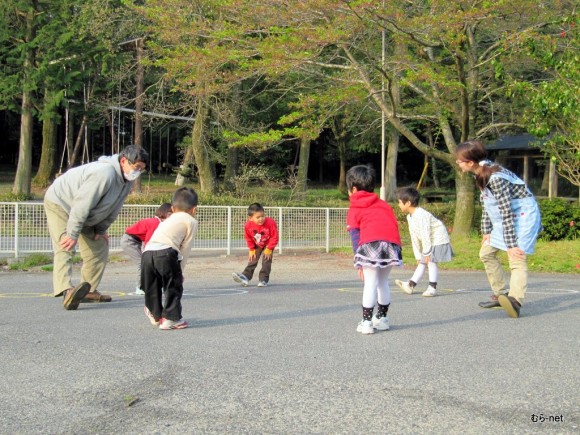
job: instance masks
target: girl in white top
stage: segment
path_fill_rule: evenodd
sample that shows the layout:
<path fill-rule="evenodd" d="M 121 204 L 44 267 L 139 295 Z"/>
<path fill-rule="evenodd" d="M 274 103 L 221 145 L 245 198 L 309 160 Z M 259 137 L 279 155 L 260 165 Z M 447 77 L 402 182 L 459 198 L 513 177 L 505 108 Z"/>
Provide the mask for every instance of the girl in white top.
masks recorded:
<path fill-rule="evenodd" d="M 420 198 L 420 193 L 412 187 L 405 187 L 397 191 L 398 206 L 403 213 L 408 213 L 407 217 L 414 255 L 418 263 L 415 272 L 409 281 L 394 280 L 396 284 L 407 294 L 412 294 L 417 283 L 421 278 L 426 268 L 428 267 L 429 285 L 422 295 L 428 297 L 435 296 L 437 292 L 438 268 L 438 263 L 450 261 L 454 254 L 450 242 L 448 232 L 443 223 L 426 210 L 418 206 Z"/>

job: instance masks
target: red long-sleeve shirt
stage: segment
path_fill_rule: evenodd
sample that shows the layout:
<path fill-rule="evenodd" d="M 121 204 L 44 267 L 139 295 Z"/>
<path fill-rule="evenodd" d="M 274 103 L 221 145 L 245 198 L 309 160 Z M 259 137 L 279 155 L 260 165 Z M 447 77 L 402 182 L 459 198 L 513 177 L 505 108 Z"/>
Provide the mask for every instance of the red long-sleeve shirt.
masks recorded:
<path fill-rule="evenodd" d="M 249 220 L 246 223 L 244 227 L 244 234 L 247 245 L 250 250 L 254 250 L 258 247 L 262 249 L 266 248 L 273 251 L 278 244 L 279 238 L 276 222 L 272 218 L 266 217 L 263 225 L 259 225 Z"/>
<path fill-rule="evenodd" d="M 126 228 L 125 233 L 134 236 L 138 238 L 145 244 L 150 240 L 155 230 L 158 226 L 161 221 L 158 217 L 154 217 L 150 218 L 147 218 L 140 220 L 134 224 Z"/>

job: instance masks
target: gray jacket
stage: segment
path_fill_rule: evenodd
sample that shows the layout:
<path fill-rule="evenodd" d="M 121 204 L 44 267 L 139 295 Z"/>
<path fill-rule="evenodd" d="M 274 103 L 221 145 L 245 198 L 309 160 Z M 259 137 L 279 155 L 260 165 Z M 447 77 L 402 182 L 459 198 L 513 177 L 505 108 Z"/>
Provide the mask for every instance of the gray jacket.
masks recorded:
<path fill-rule="evenodd" d="M 100 157 L 98 161 L 70 169 L 65 173 L 56 179 L 46 192 L 44 199 L 60 206 L 69 214 L 67 229 L 67 236 L 77 240 L 83 227 L 94 227 L 96 234 L 104 234 L 116 218 L 120 211 L 126 198 L 130 192 L 133 182 L 125 180 L 119 161 L 118 155 Z"/>

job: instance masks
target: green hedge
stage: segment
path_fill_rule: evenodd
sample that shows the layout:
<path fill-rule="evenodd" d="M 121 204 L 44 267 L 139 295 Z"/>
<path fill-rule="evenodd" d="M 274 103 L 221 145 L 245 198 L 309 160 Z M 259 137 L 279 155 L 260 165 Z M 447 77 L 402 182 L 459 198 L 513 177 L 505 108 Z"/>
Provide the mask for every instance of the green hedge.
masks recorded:
<path fill-rule="evenodd" d="M 576 203 L 572 204 L 566 200 L 555 198 L 556 199 L 539 200 L 539 206 L 541 211 L 543 230 L 540 234 L 540 239 L 547 241 L 568 240 L 576 240 L 580 235 L 579 224 L 580 226 L 580 206 Z"/>

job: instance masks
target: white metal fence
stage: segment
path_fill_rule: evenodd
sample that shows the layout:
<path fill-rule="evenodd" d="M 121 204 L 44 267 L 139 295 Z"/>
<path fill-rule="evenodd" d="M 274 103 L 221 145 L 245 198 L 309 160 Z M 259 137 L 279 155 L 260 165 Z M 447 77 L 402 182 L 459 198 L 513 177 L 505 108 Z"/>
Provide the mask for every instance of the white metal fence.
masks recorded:
<path fill-rule="evenodd" d="M 280 241 L 277 249 L 281 253 L 286 249 L 322 249 L 328 252 L 333 248 L 350 246 L 350 239 L 346 230 L 346 208 L 312 208 L 266 207 L 266 215 L 276 219 L 280 235 Z M 32 253 L 53 252 L 42 202 L 0 202 L 0 255 L 12 255 L 17 258 Z M 246 207 L 210 206 L 198 206 L 197 218 L 200 226 L 192 249 L 224 250 L 229 256 L 232 250 L 247 248 L 243 236 L 243 227 L 247 218 Z M 111 251 L 120 251 L 120 239 L 126 228 L 141 219 L 153 216 L 158 205 L 125 205 L 117 219 L 109 229 Z"/>

